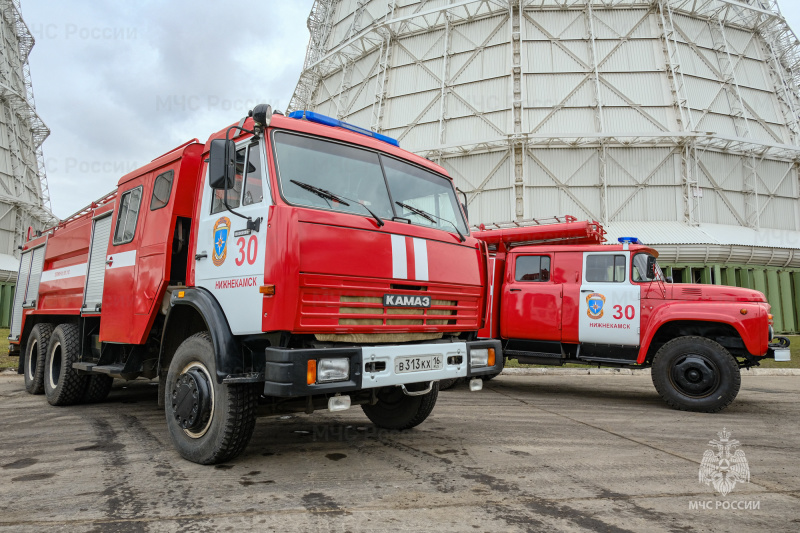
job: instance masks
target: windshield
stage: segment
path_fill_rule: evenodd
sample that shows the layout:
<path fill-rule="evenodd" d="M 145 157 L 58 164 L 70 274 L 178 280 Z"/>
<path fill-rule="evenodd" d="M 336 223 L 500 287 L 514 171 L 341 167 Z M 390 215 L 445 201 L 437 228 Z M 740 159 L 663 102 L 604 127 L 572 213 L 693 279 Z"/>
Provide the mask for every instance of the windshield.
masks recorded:
<path fill-rule="evenodd" d="M 276 131 L 274 142 L 279 178 L 284 198 L 291 204 L 369 216 L 365 207 L 380 217 L 390 219 L 398 217 L 415 224 L 453 232 L 457 229 L 464 234 L 467 230 L 452 184 L 449 180 L 432 172 L 375 152 L 329 141 Z M 407 205 L 402 208 L 397 202 Z"/>
<path fill-rule="evenodd" d="M 655 278 L 651 278 L 647 270 L 648 259 L 653 256 L 646 253 L 641 253 L 634 256 L 633 263 L 633 282 L 648 282 L 658 280 L 664 280 L 663 272 L 657 262 L 655 265 Z"/>

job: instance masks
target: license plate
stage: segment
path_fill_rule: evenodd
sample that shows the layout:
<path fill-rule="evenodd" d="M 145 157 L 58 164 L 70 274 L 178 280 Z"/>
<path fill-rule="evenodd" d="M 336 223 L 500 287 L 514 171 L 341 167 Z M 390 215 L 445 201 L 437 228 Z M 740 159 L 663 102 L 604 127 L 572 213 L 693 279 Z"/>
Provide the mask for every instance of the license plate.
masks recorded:
<path fill-rule="evenodd" d="M 430 356 L 420 356 L 399 358 L 395 360 L 395 373 L 399 374 L 404 373 L 435 370 L 440 370 L 442 367 L 443 357 L 440 355 L 434 355 Z"/>
<path fill-rule="evenodd" d="M 384 307 L 418 308 L 431 308 L 431 296 L 410 295 L 384 294 L 383 299 L 383 303 Z"/>

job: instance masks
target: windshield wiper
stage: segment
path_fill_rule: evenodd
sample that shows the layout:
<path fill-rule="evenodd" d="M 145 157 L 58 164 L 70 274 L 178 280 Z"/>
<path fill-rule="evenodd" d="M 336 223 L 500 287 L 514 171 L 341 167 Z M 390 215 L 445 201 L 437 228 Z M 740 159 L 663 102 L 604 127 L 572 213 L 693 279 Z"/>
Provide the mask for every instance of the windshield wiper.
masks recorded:
<path fill-rule="evenodd" d="M 311 192 L 324 199 L 333 201 L 349 207 L 351 205 L 343 200 L 349 200 L 356 203 L 365 208 L 376 221 L 379 227 L 381 227 L 385 224 L 383 220 L 370 209 L 363 202 L 346 197 L 338 195 L 327 190 L 302 182 L 292 179 L 291 182 L 306 190 Z"/>
<path fill-rule="evenodd" d="M 464 242 L 466 239 L 458 228 L 456 224 L 451 221 L 437 216 L 429 213 L 425 211 L 404 203 L 399 201 L 394 202 L 401 207 L 405 208 L 415 214 L 426 219 L 435 224 L 437 219 L 441 221 L 447 222 L 454 227 L 455 230 L 459 237 L 461 242 Z"/>

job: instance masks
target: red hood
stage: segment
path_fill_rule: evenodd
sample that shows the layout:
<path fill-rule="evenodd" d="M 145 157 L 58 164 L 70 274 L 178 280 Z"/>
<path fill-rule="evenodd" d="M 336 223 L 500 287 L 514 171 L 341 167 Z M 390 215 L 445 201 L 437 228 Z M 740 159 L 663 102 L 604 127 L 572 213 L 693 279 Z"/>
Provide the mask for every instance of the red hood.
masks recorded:
<path fill-rule="evenodd" d="M 710 285 L 688 284 L 676 284 L 667 286 L 672 290 L 671 299 L 676 300 L 719 301 L 752 302 L 767 302 L 766 298 L 763 293 L 755 290 L 726 286 Z"/>

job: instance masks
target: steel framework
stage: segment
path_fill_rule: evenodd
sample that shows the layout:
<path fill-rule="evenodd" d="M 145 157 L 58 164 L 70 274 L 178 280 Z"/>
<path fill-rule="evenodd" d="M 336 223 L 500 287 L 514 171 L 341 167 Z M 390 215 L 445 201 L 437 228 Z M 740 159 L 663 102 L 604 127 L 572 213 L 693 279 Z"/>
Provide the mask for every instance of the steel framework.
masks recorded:
<path fill-rule="evenodd" d="M 290 107 L 315 109 L 397 137 L 405 147 L 444 165 L 467 192 L 479 222 L 507 218 L 531 218 L 553 203 L 608 224 L 618 220 L 675 219 L 689 225 L 713 223 L 800 231 L 800 127 L 799 122 L 800 44 L 773 0 L 347 0 L 317 0 L 308 21 L 311 34 L 305 65 Z M 673 213 L 658 203 L 668 184 L 680 193 Z M 669 92 L 669 101 L 661 101 L 661 90 Z M 653 59 L 652 49 L 659 49 L 660 60 Z M 639 89 L 640 82 L 659 82 Z"/>
<path fill-rule="evenodd" d="M 0 210 L 0 224 L 3 230 L 13 232 L 13 238 L 4 240 L 5 247 L 0 253 L 15 254 L 18 246 L 24 242 L 25 228 L 30 225 L 40 229 L 57 221 L 50 209 L 50 202 L 42 146 L 50 131 L 36 112 L 28 58 L 34 43 L 34 38 L 21 16 L 19 0 L 0 0 L 0 13 L 2 17 L 2 41 L 0 45 L 2 52 L 0 75 L 0 103 L 3 109 L 4 142 L 2 148 L 8 152 L 0 176 Z M 4 221 L 14 216 L 13 228 Z"/>

